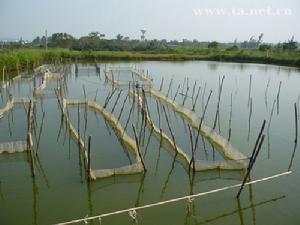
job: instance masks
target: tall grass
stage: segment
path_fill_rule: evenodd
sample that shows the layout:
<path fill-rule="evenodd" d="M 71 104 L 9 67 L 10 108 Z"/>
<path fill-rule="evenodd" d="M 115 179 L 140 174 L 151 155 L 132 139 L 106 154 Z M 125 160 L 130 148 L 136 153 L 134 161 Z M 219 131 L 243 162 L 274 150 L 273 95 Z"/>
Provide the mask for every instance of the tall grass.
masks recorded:
<path fill-rule="evenodd" d="M 73 61 L 78 60 L 125 60 L 208 60 L 234 62 L 247 62 L 271 64 L 300 67 L 300 51 L 290 52 L 279 52 L 273 51 L 267 52 L 263 52 L 256 50 L 239 50 L 230 51 L 223 49 L 218 49 L 214 50 L 206 49 L 176 48 L 178 49 L 171 49 L 163 51 L 131 52 L 98 51 L 72 51 L 64 49 L 48 49 L 47 51 L 43 49 L 32 49 L 10 50 L 0 50 L 0 67 L 1 71 L 4 66 L 9 70 L 15 70 L 17 63 L 21 68 L 26 68 L 27 65 L 31 66 L 44 63 L 50 63 L 54 60 L 65 60 L 69 59 Z"/>

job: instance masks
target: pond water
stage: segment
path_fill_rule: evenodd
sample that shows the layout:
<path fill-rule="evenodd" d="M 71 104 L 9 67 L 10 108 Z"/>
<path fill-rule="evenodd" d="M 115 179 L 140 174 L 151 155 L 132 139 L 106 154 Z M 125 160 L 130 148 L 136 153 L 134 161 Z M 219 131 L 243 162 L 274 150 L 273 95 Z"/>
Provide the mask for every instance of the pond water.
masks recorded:
<path fill-rule="evenodd" d="M 135 67 L 143 70 L 153 78 L 155 90 L 159 90 L 163 76 L 162 93 L 173 98 L 180 83 L 179 93 L 175 101 L 192 110 L 193 105 L 192 94 L 195 81 L 195 96 L 200 85 L 201 87 L 194 111 L 201 117 L 210 89 L 212 94 L 204 120 L 206 125 L 213 127 L 217 107 L 219 83 L 225 75 L 221 94 L 219 120 L 215 129 L 223 136 L 228 139 L 229 124 L 232 98 L 231 144 L 246 156 L 250 156 L 263 121 L 267 120 L 266 138 L 251 174 L 253 180 L 284 172 L 290 168 L 293 172 L 291 175 L 245 187 L 239 200 L 235 197 L 238 189 L 233 189 L 197 198 L 190 204 L 183 201 L 138 211 L 138 224 L 216 224 L 220 225 L 249 224 L 263 225 L 268 224 L 300 224 L 299 208 L 300 162 L 299 146 L 294 144 L 295 128 L 294 103 L 299 107 L 300 81 L 300 71 L 294 68 L 266 65 L 191 61 L 185 62 L 133 62 L 99 63 L 100 75 L 96 73 L 95 64 L 78 64 L 78 75 L 75 71 L 75 65 L 69 65 L 70 69 L 66 76 L 66 99 L 84 99 L 85 96 L 103 106 L 113 87 L 105 81 L 104 72 L 105 65 L 116 67 Z M 43 110 L 45 113 L 45 120 L 38 152 L 39 157 L 36 164 L 36 175 L 33 179 L 26 153 L 0 154 L 0 224 L 51 224 L 147 204 L 240 183 L 245 174 L 243 170 L 231 171 L 216 170 L 197 172 L 192 184 L 185 168 L 160 146 L 160 140 L 151 134 L 150 129 L 141 127 L 141 116 L 136 107 L 129 118 L 129 114 L 133 99 L 127 99 L 121 114 L 121 108 L 128 92 L 127 86 L 117 90 L 108 103 L 106 109 L 119 119 L 123 128 L 129 120 L 126 131 L 134 139 L 132 124 L 139 130 L 146 130 L 141 139 L 141 150 L 147 169 L 145 174 L 118 176 L 87 182 L 82 155 L 75 141 L 69 137 L 69 132 L 61 122 L 61 114 L 53 90 L 59 85 L 55 79 L 47 83 L 47 94 L 37 100 L 37 133 L 41 123 Z M 91 135 L 92 169 L 99 169 L 119 167 L 134 163 L 135 157 L 125 149 L 114 131 L 101 115 L 88 108 L 86 130 L 84 115 L 85 107 L 80 105 L 80 132 L 82 137 Z M 162 108 L 164 104 L 177 145 L 191 156 L 191 149 L 187 121 L 169 107 L 152 96 L 147 96 L 150 115 L 156 126 L 160 123 L 163 130 L 170 138 L 170 134 Z M 0 119 L 0 143 L 26 139 L 27 120 L 23 104 L 19 105 Z M 196 153 L 196 159 L 223 161 L 227 159 L 205 139 L 200 139 Z M 9 89 L 9 93 L 16 97 L 32 96 L 34 80 L 15 80 Z M 126 213 L 102 219 L 101 224 L 132 224 L 136 223 Z M 78 129 L 78 106 L 69 106 L 70 117 L 73 125 Z M 131 72 L 115 72 L 114 77 L 123 82 L 131 81 Z M 8 99 L 8 91 L 3 89 L 1 93 L 0 108 L 4 107 Z M 36 77 L 36 85 L 41 84 L 41 77 Z M 97 219 L 88 224 L 100 224 Z M 161 111 L 158 117 L 157 104 Z M 249 93 L 250 78 L 252 87 Z M 186 93 L 187 82 L 190 88 Z M 280 82 L 280 92 L 277 99 Z M 279 103 L 274 103 L 279 98 Z"/>

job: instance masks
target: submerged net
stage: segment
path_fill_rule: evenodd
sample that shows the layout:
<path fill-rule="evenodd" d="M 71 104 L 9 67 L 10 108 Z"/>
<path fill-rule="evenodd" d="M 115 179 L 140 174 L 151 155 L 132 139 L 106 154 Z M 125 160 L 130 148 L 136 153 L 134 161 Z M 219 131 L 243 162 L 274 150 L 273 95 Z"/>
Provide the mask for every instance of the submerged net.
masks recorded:
<path fill-rule="evenodd" d="M 88 159 L 86 148 L 87 149 L 84 142 L 71 122 L 67 114 L 67 105 L 78 105 L 82 104 L 86 105 L 90 108 L 96 112 L 101 114 L 115 132 L 122 144 L 126 147 L 134 154 L 136 162 L 134 164 L 121 167 L 117 168 L 105 169 L 92 169 L 91 174 L 92 179 L 109 177 L 116 175 L 126 175 L 140 173 L 144 171 L 135 141 L 124 131 L 124 129 L 118 121 L 118 119 L 114 117 L 111 113 L 105 110 L 102 106 L 95 102 L 88 100 L 71 100 L 63 99 L 63 110 L 66 117 L 68 125 L 73 137 L 77 141 L 84 151 L 84 156 L 87 163 Z"/>
<path fill-rule="evenodd" d="M 0 154 L 5 153 L 14 153 L 23 152 L 27 150 L 27 142 L 25 141 L 17 141 L 13 142 L 10 142 L 0 143 Z"/>

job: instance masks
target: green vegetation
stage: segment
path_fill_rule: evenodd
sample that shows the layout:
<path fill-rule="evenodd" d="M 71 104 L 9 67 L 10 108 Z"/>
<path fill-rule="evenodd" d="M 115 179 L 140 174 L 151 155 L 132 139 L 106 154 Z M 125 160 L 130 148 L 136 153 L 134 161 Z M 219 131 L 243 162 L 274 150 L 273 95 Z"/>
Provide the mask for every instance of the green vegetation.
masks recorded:
<path fill-rule="evenodd" d="M 208 49 L 200 48 L 196 49 L 192 48 L 178 48 L 162 51 L 164 50 L 157 50 L 141 52 L 126 51 L 75 51 L 64 49 L 50 49 L 46 50 L 40 49 L 30 49 L 8 50 L 0 50 L 0 65 L 1 71 L 4 66 L 9 70 L 15 70 L 17 65 L 23 68 L 36 66 L 43 63 L 52 63 L 56 61 L 65 61 L 69 60 L 73 61 L 78 60 L 86 61 L 105 60 L 206 60 L 230 62 L 247 62 L 258 63 L 273 64 L 300 67 L 300 51 L 280 51 L 270 50 L 266 52 L 257 50 L 249 50 L 232 47 L 231 49 Z"/>

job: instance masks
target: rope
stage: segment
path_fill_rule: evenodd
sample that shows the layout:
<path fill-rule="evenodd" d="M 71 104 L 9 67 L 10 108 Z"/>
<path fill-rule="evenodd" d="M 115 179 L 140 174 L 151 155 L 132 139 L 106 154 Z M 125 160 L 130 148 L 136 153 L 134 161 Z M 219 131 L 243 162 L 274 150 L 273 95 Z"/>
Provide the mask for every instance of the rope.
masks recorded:
<path fill-rule="evenodd" d="M 102 218 L 118 214 L 124 213 L 128 212 L 131 217 L 132 213 L 132 212 L 136 212 L 138 210 L 144 209 L 167 204 L 177 202 L 183 200 L 190 200 L 194 198 L 222 191 L 239 187 L 243 184 L 237 184 L 229 186 L 220 188 L 205 192 L 201 192 L 196 194 L 190 195 L 185 196 L 168 200 L 149 204 L 147 205 L 136 207 L 120 210 L 95 216 L 87 217 L 80 219 L 76 219 L 71 221 L 55 224 L 58 225 L 63 225 L 82 222 L 83 221 L 87 222 L 85 221 L 96 219 L 100 219 L 100 222 Z M 255 184 L 259 182 L 266 181 L 272 179 L 277 178 L 281 176 L 288 175 L 292 173 L 292 171 L 287 171 L 289 172 L 285 172 L 271 176 L 259 179 L 245 183 L 245 185 Z"/>

